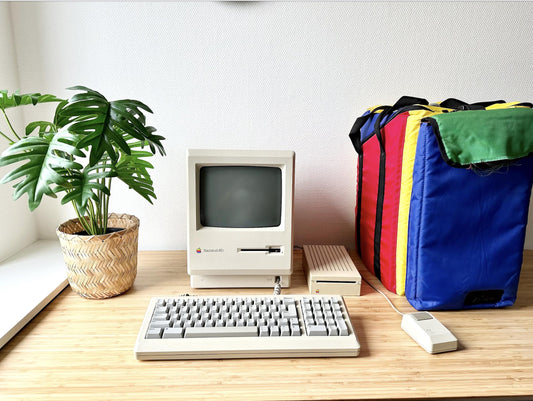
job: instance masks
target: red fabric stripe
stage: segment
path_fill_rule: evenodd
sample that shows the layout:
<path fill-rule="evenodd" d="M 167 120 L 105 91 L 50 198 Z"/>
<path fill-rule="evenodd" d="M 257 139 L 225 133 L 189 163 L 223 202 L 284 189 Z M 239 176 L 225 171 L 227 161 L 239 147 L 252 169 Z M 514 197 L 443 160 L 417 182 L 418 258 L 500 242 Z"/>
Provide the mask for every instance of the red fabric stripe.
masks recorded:
<path fill-rule="evenodd" d="M 405 129 L 409 112 L 405 112 L 397 116 L 386 125 L 382 132 L 384 140 L 386 153 L 385 176 L 385 186 L 382 223 L 380 256 L 381 266 L 381 280 L 385 287 L 391 291 L 396 292 L 396 257 L 397 235 L 401 181 L 403 151 L 405 136 Z"/>
<path fill-rule="evenodd" d="M 380 147 L 376 137 L 372 136 L 362 145 L 364 158 L 363 165 L 362 190 L 361 206 L 361 220 L 360 224 L 361 242 L 361 258 L 368 270 L 374 273 L 373 263 L 374 259 L 374 237 L 378 186 L 379 172 L 379 163 Z"/>

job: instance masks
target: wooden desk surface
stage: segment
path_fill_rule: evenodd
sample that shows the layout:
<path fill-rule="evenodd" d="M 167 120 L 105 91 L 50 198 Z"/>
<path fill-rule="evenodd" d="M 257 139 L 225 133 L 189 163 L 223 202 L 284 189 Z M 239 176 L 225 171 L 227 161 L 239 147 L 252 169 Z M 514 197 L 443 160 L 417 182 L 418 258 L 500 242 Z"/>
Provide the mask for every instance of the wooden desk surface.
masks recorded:
<path fill-rule="evenodd" d="M 533 399 L 533 251 L 526 251 L 517 303 L 508 309 L 449 312 L 434 313 L 459 339 L 460 349 L 456 352 L 433 355 L 427 354 L 400 329 L 400 318 L 380 295 L 363 283 L 361 297 L 347 297 L 346 302 L 361 345 L 361 355 L 356 358 L 251 359 L 174 361 L 137 361 L 133 355 L 133 346 L 150 297 L 157 295 L 176 295 L 189 291 L 184 251 L 140 252 L 138 277 L 132 290 L 121 296 L 106 300 L 85 300 L 67 288 L 0 351 L 0 399 L 57 400 L 138 400 L 223 398 L 231 400 L 288 399 L 396 399 L 466 397 L 470 396 Z M 301 267 L 302 252 L 296 251 L 293 286 L 281 293 L 306 294 L 307 289 Z M 413 310 L 403 297 L 389 294 L 397 306 L 404 311 Z M 197 294 L 228 293 L 232 290 L 194 290 Z M 361 273 L 374 284 L 381 286 L 358 262 Z M 264 293 L 271 294 L 269 290 L 238 290 L 242 294 Z"/>

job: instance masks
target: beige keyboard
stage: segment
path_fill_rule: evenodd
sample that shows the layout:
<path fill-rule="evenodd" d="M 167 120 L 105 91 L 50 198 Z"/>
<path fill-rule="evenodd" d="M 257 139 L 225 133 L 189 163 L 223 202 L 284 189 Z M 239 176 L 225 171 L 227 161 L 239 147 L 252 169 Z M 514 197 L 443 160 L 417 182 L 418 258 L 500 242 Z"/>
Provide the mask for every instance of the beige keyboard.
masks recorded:
<path fill-rule="evenodd" d="M 295 295 L 264 296 L 264 295 L 239 297 L 233 296 L 187 296 L 172 298 L 155 297 L 150 301 L 134 347 L 135 358 L 142 360 L 179 359 L 259 358 L 284 357 L 331 357 L 358 356 L 360 347 L 343 299 L 339 296 Z"/>

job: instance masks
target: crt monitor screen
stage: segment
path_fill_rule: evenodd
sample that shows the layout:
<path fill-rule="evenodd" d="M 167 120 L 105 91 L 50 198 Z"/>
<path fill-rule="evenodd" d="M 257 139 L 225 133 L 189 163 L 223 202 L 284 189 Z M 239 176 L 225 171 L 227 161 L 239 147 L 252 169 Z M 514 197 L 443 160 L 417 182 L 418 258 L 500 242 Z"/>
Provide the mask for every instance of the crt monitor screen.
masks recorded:
<path fill-rule="evenodd" d="M 282 173 L 280 168 L 276 167 L 246 166 L 205 166 L 200 169 L 199 195 L 200 211 L 200 221 L 202 226 L 209 227 L 234 228 L 252 228 L 275 227 L 281 225 L 282 207 Z"/>

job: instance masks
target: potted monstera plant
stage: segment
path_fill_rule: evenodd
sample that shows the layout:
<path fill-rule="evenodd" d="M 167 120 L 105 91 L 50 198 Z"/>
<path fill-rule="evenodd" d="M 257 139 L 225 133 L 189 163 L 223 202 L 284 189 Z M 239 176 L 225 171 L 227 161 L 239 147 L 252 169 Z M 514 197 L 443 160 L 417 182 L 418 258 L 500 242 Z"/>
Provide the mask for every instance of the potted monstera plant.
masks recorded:
<path fill-rule="evenodd" d="M 109 101 L 100 93 L 83 86 L 69 88 L 77 92 L 66 101 L 53 95 L 36 93 L 22 94 L 0 91 L 0 107 L 6 120 L 8 129 L 0 131 L 0 135 L 9 142 L 9 147 L 0 155 L 0 166 L 12 165 L 13 169 L 2 178 L 1 183 L 14 182 L 14 200 L 26 194 L 30 211 L 37 209 L 44 195 L 61 199 L 62 204 L 71 204 L 77 217 L 62 224 L 56 230 L 63 251 L 69 282 L 74 291 L 87 298 L 105 298 L 121 294 L 132 287 L 136 274 L 139 220 L 133 215 L 108 213 L 112 180 L 118 179 L 151 203 L 156 197 L 149 171 L 154 166 L 147 160 L 158 152 L 164 156 L 163 137 L 155 134 L 156 129 L 147 125 L 145 113 L 152 113 L 149 107 L 140 101 L 128 99 Z M 8 117 L 7 108 L 48 102 L 58 103 L 52 121 L 38 121 L 27 124 L 24 135 L 16 132 Z"/>

